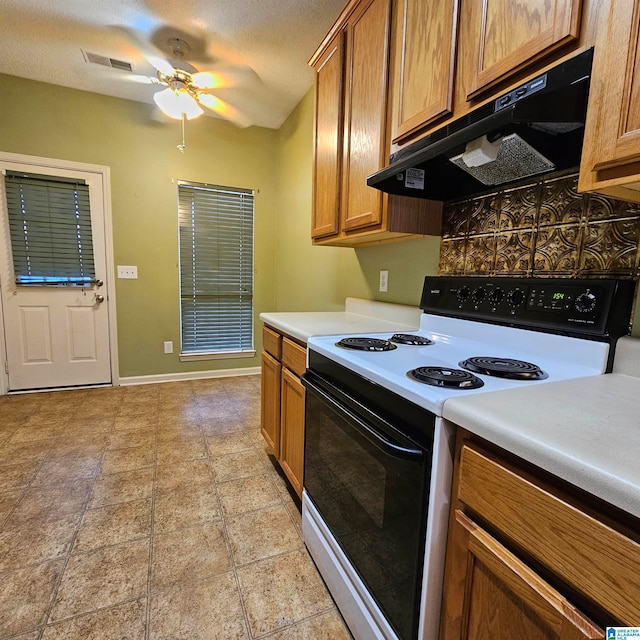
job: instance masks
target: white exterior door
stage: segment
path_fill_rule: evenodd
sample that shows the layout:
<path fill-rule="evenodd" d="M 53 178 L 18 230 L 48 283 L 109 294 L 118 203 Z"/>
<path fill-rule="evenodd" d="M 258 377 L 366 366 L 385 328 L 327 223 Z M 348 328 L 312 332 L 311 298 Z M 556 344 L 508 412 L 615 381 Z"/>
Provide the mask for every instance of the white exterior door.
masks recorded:
<path fill-rule="evenodd" d="M 0 283 L 5 342 L 6 369 L 9 391 L 63 387 L 110 383 L 112 378 L 111 373 L 109 314 L 105 236 L 105 217 L 104 178 L 102 174 L 55 167 L 31 165 L 0 160 L 0 169 L 4 175 L 8 171 L 19 171 L 36 174 L 85 180 L 89 188 L 95 281 L 84 286 L 25 286 L 17 284 L 13 261 L 4 179 L 0 179 Z"/>

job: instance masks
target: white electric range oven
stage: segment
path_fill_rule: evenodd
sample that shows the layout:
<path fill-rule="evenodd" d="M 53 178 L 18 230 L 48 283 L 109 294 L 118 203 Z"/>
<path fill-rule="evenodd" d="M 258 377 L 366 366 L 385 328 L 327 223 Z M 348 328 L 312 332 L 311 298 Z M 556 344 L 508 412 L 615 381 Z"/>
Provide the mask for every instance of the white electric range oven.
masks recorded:
<path fill-rule="evenodd" d="M 421 301 L 422 317 L 419 330 L 410 333 L 311 337 L 308 342 L 308 368 L 302 380 L 306 387 L 305 466 L 303 501 L 303 530 L 305 542 L 356 640 L 435 640 L 438 634 L 452 469 L 453 437 L 440 415 L 448 398 L 602 374 L 610 369 L 616 338 L 628 332 L 634 289 L 633 281 L 599 280 L 426 277 Z"/>

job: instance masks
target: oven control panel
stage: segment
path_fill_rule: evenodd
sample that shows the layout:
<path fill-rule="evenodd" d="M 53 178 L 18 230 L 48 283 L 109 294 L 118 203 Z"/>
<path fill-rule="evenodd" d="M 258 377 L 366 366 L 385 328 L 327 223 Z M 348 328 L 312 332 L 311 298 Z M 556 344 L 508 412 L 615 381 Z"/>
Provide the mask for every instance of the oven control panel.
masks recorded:
<path fill-rule="evenodd" d="M 568 334 L 600 336 L 604 338 L 625 335 L 628 330 L 635 287 L 635 282 L 628 280 L 591 279 L 514 278 L 453 277 L 426 276 L 420 307 L 427 313 L 455 317 Z"/>

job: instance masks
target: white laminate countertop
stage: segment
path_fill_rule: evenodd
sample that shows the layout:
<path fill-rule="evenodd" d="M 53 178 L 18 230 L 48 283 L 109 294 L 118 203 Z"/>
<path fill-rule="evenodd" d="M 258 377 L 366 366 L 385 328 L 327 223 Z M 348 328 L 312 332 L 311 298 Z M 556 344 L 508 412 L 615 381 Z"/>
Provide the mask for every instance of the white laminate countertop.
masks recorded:
<path fill-rule="evenodd" d="M 421 311 L 418 307 L 353 298 L 346 298 L 344 312 L 285 312 L 261 313 L 259 317 L 265 323 L 304 342 L 313 335 L 333 335 L 384 332 L 415 331 L 419 326 Z"/>
<path fill-rule="evenodd" d="M 531 386 L 525 389 L 513 389 L 450 399 L 444 403 L 443 416 L 448 420 L 606 501 L 640 518 L 640 378 L 636 376 L 640 354 L 640 340 L 626 338 L 619 342 L 622 352 L 612 374 Z"/>

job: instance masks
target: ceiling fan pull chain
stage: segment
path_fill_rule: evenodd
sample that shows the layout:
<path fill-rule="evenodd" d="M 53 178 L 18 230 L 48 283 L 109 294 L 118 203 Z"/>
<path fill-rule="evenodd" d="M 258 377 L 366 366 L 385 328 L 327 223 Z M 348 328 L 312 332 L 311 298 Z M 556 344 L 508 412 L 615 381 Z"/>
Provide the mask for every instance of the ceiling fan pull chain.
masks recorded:
<path fill-rule="evenodd" d="M 185 126 L 186 114 L 182 112 L 181 124 L 181 128 L 182 140 L 181 144 L 177 145 L 177 147 L 183 154 L 186 146 L 185 141 Z"/>

